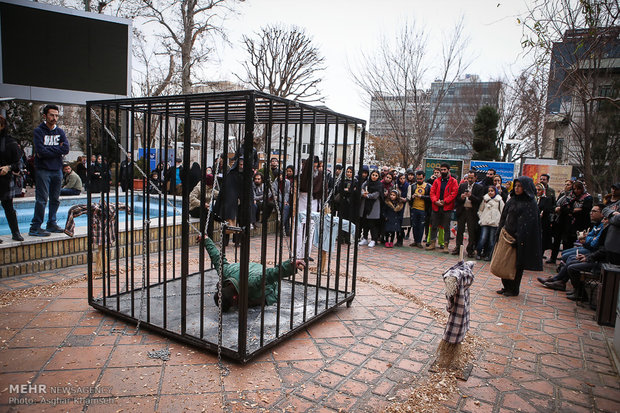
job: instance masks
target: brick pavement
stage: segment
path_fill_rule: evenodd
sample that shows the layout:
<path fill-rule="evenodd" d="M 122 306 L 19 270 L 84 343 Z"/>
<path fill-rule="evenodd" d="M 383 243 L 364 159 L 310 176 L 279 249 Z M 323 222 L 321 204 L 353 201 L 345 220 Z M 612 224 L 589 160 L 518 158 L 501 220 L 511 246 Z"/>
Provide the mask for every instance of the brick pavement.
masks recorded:
<path fill-rule="evenodd" d="M 28 298 L 0 309 L 0 410 L 7 411 L 219 411 L 223 402 L 230 411 L 377 411 L 406 399 L 412 389 L 429 377 L 429 369 L 444 327 L 419 302 L 444 312 L 442 272 L 456 261 L 456 257 L 408 248 L 363 248 L 357 274 L 368 281 L 359 281 L 357 295 L 351 308 L 341 308 L 244 366 L 228 363 L 231 373 L 220 386 L 215 356 L 146 331 L 133 335 L 135 327 L 95 311 L 87 305 L 85 280 L 57 290 L 45 290 L 40 297 Z M 471 333 L 485 339 L 488 345 L 479 352 L 472 374 L 438 410 L 445 411 L 620 411 L 620 380 L 611 361 L 606 339 L 613 336 L 613 328 L 597 326 L 592 310 L 576 306 L 560 293 L 542 288 L 534 278 L 540 273 L 525 273 L 521 296 L 508 298 L 494 294 L 501 282 L 489 273 L 487 263 L 477 262 L 472 293 Z M 83 265 L 46 273 L 0 280 L 0 291 L 83 276 L 86 270 Z M 69 404 L 8 405 L 9 397 L 21 397 L 22 401 L 39 400 L 41 395 L 12 393 L 10 385 L 29 384 L 67 387 L 66 394 L 44 394 L 48 400 L 56 397 Z M 147 358 L 148 350 L 170 349 L 170 361 Z M 77 387 L 98 386 L 101 393 L 82 394 Z M 404 293 L 417 296 L 413 302 Z"/>

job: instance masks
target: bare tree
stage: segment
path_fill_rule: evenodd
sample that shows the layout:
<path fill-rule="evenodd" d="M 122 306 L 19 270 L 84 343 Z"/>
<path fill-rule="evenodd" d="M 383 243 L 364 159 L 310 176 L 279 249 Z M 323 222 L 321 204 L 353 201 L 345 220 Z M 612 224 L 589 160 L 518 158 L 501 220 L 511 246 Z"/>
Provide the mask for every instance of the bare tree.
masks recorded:
<path fill-rule="evenodd" d="M 196 81 L 196 67 L 208 60 L 213 51 L 213 41 L 215 37 L 225 37 L 223 21 L 226 15 L 232 12 L 234 4 L 239 0 L 133 0 L 133 14 L 146 18 L 147 23 L 155 23 L 160 30 L 156 34 L 161 41 L 162 50 L 177 57 L 180 62 L 180 66 L 174 68 L 179 74 L 182 93 L 192 93 L 192 86 Z"/>
<path fill-rule="evenodd" d="M 617 116 L 620 106 L 616 85 L 619 77 L 614 73 L 618 67 L 612 60 L 617 58 L 620 14 L 618 2 L 606 0 L 537 0 L 532 6 L 523 20 L 524 36 L 523 45 L 535 54 L 538 68 L 549 67 L 550 74 L 546 116 L 546 129 L 553 130 L 556 136 L 561 136 L 563 147 L 556 146 L 554 155 L 564 161 L 578 164 L 590 188 L 601 189 L 618 177 L 618 130 L 612 131 L 606 129 L 615 122 L 608 122 L 608 116 Z M 603 161 L 603 169 L 594 174 L 594 165 Z M 599 155 L 604 154 L 605 160 L 596 161 L 595 150 Z M 601 105 L 607 109 L 602 112 Z"/>
<path fill-rule="evenodd" d="M 245 71 L 244 76 L 236 76 L 242 81 L 254 88 L 277 96 L 306 102 L 321 101 L 321 94 L 318 85 L 321 80 L 320 75 L 324 68 L 324 60 L 318 48 L 313 45 L 312 38 L 306 34 L 304 30 L 295 26 L 270 25 L 262 28 L 254 37 L 243 36 L 243 41 L 248 57 L 243 64 Z"/>
<path fill-rule="evenodd" d="M 394 39 L 383 38 L 377 51 L 362 54 L 361 71 L 352 70 L 354 82 L 364 91 L 372 110 L 382 118 L 387 127 L 386 136 L 391 136 L 400 156 L 402 166 L 419 165 L 426 153 L 430 138 L 443 120 L 440 107 L 450 86 L 462 74 L 466 67 L 463 56 L 466 41 L 463 34 L 463 25 L 460 21 L 455 27 L 451 36 L 444 41 L 441 57 L 430 56 L 428 36 L 425 31 L 416 27 L 414 23 L 407 23 L 396 35 Z M 429 71 L 440 84 L 439 88 L 431 94 L 428 88 L 427 76 Z M 439 67 L 435 67 L 431 62 L 440 62 Z"/>
<path fill-rule="evenodd" d="M 542 157 L 546 143 L 544 133 L 545 105 L 548 71 L 539 71 L 537 65 L 526 68 L 513 79 L 502 83 L 502 89 L 499 94 L 498 111 L 500 115 L 500 120 L 498 128 L 498 140 L 502 161 L 514 161 L 525 156 Z"/>

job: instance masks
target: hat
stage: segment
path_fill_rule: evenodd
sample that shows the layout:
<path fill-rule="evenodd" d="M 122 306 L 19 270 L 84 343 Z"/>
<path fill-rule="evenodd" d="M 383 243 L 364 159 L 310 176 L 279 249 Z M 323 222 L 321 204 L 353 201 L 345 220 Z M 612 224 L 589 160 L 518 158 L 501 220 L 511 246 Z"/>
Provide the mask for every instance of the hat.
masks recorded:
<path fill-rule="evenodd" d="M 177 157 L 176 159 L 175 157 L 175 162 L 177 163 L 182 162 L 182 158 Z"/>
<path fill-rule="evenodd" d="M 613 184 L 611 186 L 612 189 L 620 189 L 620 182 L 617 182 Z"/>

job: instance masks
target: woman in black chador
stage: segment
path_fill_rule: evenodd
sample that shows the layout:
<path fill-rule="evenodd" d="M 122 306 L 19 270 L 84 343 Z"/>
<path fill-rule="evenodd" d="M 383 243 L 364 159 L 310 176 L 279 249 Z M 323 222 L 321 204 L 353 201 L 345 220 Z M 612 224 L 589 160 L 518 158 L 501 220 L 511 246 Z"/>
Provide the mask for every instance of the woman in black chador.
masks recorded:
<path fill-rule="evenodd" d="M 11 183 L 14 173 L 20 172 L 19 163 L 22 154 L 18 144 L 7 132 L 7 123 L 4 117 L 0 116 L 0 200 L 6 216 L 7 221 L 12 233 L 12 239 L 18 241 L 24 241 L 19 230 L 16 212 L 13 206 L 13 194 L 11 188 Z"/>
<path fill-rule="evenodd" d="M 518 296 L 524 270 L 541 271 L 542 267 L 541 233 L 540 218 L 536 197 L 536 188 L 531 177 L 522 176 L 514 180 L 513 188 L 510 198 L 504 207 L 497 231 L 498 236 L 503 228 L 516 240 L 513 247 L 517 248 L 516 275 L 514 280 L 501 279 L 504 287 L 496 292 L 508 296 Z"/>

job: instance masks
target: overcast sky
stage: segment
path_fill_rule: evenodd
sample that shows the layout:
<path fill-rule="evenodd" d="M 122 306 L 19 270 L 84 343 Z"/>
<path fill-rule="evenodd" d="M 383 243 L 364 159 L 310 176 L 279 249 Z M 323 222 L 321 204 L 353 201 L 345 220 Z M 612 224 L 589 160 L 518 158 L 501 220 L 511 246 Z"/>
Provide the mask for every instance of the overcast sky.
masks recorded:
<path fill-rule="evenodd" d="M 431 55 L 441 55 L 441 38 L 449 33 L 460 18 L 464 19 L 464 32 L 470 40 L 466 53 L 471 63 L 466 73 L 479 75 L 482 81 L 494 80 L 517 72 L 524 64 L 520 46 L 521 28 L 517 23 L 517 17 L 522 16 L 526 10 L 526 2 L 522 0 L 433 0 L 305 0 L 250 0 L 238 7 L 239 15 L 228 20 L 226 26 L 232 47 L 219 47 L 220 65 L 209 70 L 212 80 L 236 80 L 232 73 L 242 74 L 240 63 L 244 58 L 241 42 L 242 35 L 258 31 L 260 27 L 273 23 L 293 24 L 304 28 L 321 51 L 327 62 L 320 87 L 325 97 L 325 104 L 335 111 L 365 119 L 369 118 L 369 108 L 364 104 L 360 91 L 352 81 L 349 70 L 359 61 L 360 50 L 367 53 L 375 49 L 382 34 L 394 33 L 406 20 L 414 20 L 417 26 L 425 28 L 431 36 Z"/>

